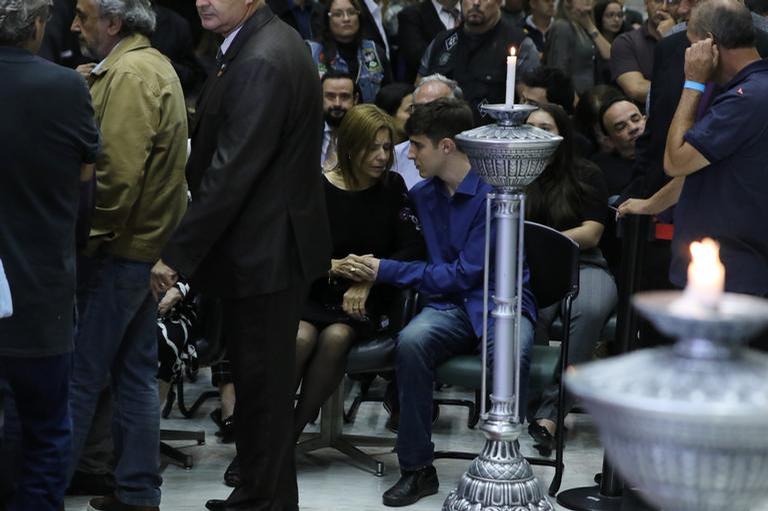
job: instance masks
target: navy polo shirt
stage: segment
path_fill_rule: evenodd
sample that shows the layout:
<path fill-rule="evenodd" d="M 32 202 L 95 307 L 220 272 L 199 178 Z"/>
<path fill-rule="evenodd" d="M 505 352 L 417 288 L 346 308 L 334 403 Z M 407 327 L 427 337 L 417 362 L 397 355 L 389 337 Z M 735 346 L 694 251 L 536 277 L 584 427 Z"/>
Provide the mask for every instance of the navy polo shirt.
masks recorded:
<path fill-rule="evenodd" d="M 745 67 L 729 82 L 704 115 L 685 135 L 685 140 L 710 161 L 710 165 L 686 177 L 685 182 L 675 213 L 675 229 L 670 277 L 673 284 L 682 287 L 686 284 L 689 258 L 688 246 L 692 241 L 710 236 L 720 243 L 720 256 L 725 266 L 727 291 L 764 296 L 768 295 L 768 61 L 760 60 Z"/>

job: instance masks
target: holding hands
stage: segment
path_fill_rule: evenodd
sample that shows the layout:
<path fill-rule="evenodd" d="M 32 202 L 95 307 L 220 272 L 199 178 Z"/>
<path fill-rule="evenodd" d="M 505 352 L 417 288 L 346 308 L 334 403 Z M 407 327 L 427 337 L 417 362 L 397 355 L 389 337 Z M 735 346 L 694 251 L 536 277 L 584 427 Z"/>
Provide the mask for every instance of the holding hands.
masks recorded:
<path fill-rule="evenodd" d="M 343 294 L 342 308 L 349 316 L 357 320 L 366 320 L 366 313 L 365 304 L 373 284 L 372 282 L 359 282 L 350 286 L 348 290 Z"/>
<path fill-rule="evenodd" d="M 368 254 L 361 256 L 351 254 L 342 259 L 332 259 L 331 271 L 329 272 L 330 276 L 340 277 L 357 282 L 371 282 L 375 281 L 378 270 L 378 259 L 375 259 L 372 254 Z"/>
<path fill-rule="evenodd" d="M 694 43 L 685 51 L 685 66 L 684 64 L 685 79 L 701 83 L 705 83 L 711 80 L 719 60 L 719 53 L 717 47 L 712 38 L 708 38 Z"/>

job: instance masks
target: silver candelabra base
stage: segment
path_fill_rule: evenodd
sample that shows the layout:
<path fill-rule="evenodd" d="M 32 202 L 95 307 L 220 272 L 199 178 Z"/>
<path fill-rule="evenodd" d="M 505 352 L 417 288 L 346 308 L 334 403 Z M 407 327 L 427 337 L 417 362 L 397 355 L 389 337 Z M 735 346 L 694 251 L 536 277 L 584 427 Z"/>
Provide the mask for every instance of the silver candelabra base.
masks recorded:
<path fill-rule="evenodd" d="M 455 139 L 471 161 L 473 169 L 487 182 L 496 188 L 496 193 L 489 195 L 488 202 L 493 204 L 496 227 L 494 307 L 490 314 L 494 319 L 494 346 L 492 407 L 488 414 L 484 414 L 481 429 L 486 437 L 485 447 L 444 502 L 443 511 L 548 511 L 553 509 L 535 477 L 529 464 L 519 451 L 517 440 L 521 430 L 518 418 L 517 401 L 519 394 L 519 328 L 521 317 L 522 258 L 524 207 L 524 187 L 537 178 L 545 168 L 562 139 L 537 128 L 523 125 L 529 113 L 536 108 L 526 105 L 486 105 L 481 108 L 496 120 L 497 124 L 476 128 L 458 135 Z M 488 269 L 491 230 L 487 229 L 486 236 L 485 323 L 489 317 L 488 296 Z M 484 330 L 483 365 L 485 370 L 487 334 Z M 492 224 L 488 207 L 487 225 Z M 485 402 L 485 385 L 481 399 Z"/>

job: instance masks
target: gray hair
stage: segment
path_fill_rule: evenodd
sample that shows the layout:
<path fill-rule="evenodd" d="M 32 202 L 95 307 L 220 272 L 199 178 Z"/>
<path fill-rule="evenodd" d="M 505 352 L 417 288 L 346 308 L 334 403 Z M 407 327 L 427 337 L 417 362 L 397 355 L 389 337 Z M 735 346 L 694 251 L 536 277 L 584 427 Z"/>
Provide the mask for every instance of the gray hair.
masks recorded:
<path fill-rule="evenodd" d="M 122 28 L 121 33 L 126 36 L 135 33 L 139 33 L 150 37 L 156 28 L 156 14 L 151 4 L 150 0 L 96 0 L 101 17 L 111 17 L 120 19 L 122 22 Z"/>
<path fill-rule="evenodd" d="M 427 84 L 431 82 L 437 82 L 442 83 L 449 87 L 452 92 L 452 97 L 455 99 L 463 99 L 463 92 L 457 81 L 451 79 L 439 73 L 434 73 L 420 79 L 417 84 L 414 93 Z"/>
<path fill-rule="evenodd" d="M 9 45 L 16 46 L 29 40 L 34 37 L 35 19 L 46 16 L 52 7 L 52 0 L 0 0 L 0 45 Z"/>
<path fill-rule="evenodd" d="M 703 39 L 711 35 L 713 41 L 719 48 L 726 49 L 749 48 L 755 46 L 756 36 L 750 11 L 743 3 L 737 0 L 709 0 L 698 3 L 693 9 L 688 25 L 688 31 Z"/>

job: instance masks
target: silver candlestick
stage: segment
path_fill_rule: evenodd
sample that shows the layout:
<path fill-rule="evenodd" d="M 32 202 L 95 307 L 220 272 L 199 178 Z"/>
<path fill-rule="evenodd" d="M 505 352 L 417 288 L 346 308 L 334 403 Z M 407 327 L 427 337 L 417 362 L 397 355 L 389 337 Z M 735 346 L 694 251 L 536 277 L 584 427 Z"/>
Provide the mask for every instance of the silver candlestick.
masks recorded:
<path fill-rule="evenodd" d="M 673 347 L 649 349 L 579 367 L 567 375 L 566 384 L 583 402 L 596 421 L 606 453 L 623 477 L 635 486 L 646 500 L 668 511 L 737 511 L 753 509 L 768 496 L 768 356 L 745 348 L 743 342 L 768 326 L 768 300 L 726 292 L 716 309 L 704 310 L 689 306 L 681 292 L 646 292 L 634 296 L 634 306 L 662 332 L 679 339 Z"/>
<path fill-rule="evenodd" d="M 524 187 L 539 177 L 563 138 L 522 123 L 536 107 L 525 105 L 483 105 L 481 109 L 496 120 L 497 124 L 479 127 L 456 136 L 459 146 L 468 156 L 475 171 L 496 189 L 488 198 L 486 242 L 484 331 L 483 335 L 482 430 L 487 439 L 484 448 L 443 503 L 443 511 L 547 511 L 553 509 L 526 460 L 519 452 L 517 441 L 521 431 L 518 407 L 519 386 L 520 336 L 524 210 Z M 494 325 L 493 391 L 490 397 L 492 404 L 490 412 L 485 414 L 487 350 L 488 287 L 489 275 L 491 208 L 496 221 L 495 274 L 494 306 L 492 313 Z"/>

